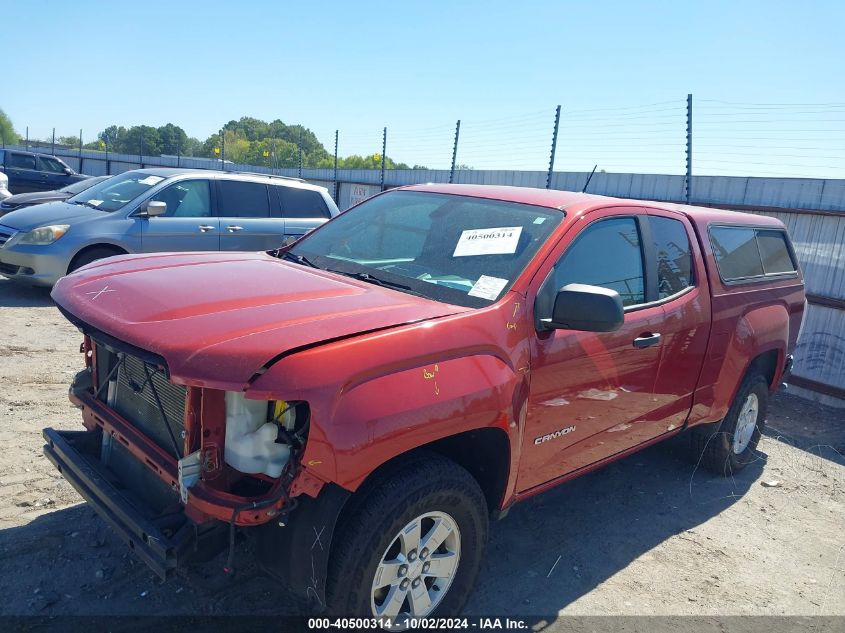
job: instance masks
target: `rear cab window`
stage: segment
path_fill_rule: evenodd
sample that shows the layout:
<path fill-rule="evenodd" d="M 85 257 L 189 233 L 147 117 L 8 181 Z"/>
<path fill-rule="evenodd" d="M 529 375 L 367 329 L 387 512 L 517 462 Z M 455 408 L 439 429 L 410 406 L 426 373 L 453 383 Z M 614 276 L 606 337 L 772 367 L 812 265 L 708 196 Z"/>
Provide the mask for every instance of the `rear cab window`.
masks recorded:
<path fill-rule="evenodd" d="M 778 229 L 767 229 L 745 226 L 714 226 L 709 229 L 711 246 L 722 281 L 726 283 L 761 280 L 775 275 L 795 275 L 798 269 L 784 230 Z"/>
<path fill-rule="evenodd" d="M 685 224 L 678 220 L 661 216 L 650 215 L 648 220 L 654 245 L 657 262 L 657 299 L 661 300 L 675 295 L 694 285 L 694 272 L 692 250 Z"/>

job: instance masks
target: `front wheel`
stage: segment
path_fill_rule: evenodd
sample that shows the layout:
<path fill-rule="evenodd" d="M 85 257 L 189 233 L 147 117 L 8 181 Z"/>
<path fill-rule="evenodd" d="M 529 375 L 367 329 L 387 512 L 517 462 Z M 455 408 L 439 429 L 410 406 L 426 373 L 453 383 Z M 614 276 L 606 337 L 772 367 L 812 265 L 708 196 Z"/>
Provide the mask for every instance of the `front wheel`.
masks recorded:
<path fill-rule="evenodd" d="M 357 493 L 360 497 L 341 520 L 332 554 L 327 589 L 330 611 L 338 615 L 363 616 L 390 619 L 396 628 L 406 628 L 408 618 L 458 614 L 468 599 L 477 576 L 487 539 L 488 517 L 484 495 L 473 477 L 457 464 L 436 454 L 425 453 L 410 458 L 407 465 L 391 469 L 383 478 Z"/>
<path fill-rule="evenodd" d="M 700 462 L 707 469 L 717 474 L 728 476 L 739 471 L 755 459 L 755 451 L 765 425 L 769 393 L 768 379 L 758 373 L 751 373 L 743 380 L 732 404 L 725 417 L 720 423 L 696 427 L 691 430 L 691 441 L 692 457 Z"/>

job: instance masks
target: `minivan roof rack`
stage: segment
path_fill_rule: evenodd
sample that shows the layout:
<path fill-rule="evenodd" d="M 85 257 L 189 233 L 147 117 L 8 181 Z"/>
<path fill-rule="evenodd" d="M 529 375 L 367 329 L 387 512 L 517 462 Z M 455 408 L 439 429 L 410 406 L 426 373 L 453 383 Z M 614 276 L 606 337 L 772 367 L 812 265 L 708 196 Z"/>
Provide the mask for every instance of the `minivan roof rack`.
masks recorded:
<path fill-rule="evenodd" d="M 230 173 L 248 175 L 256 175 L 279 179 L 294 181 L 308 184 L 305 179 L 294 177 L 277 175 L 258 172 L 243 171 L 225 170 L 226 173 Z"/>

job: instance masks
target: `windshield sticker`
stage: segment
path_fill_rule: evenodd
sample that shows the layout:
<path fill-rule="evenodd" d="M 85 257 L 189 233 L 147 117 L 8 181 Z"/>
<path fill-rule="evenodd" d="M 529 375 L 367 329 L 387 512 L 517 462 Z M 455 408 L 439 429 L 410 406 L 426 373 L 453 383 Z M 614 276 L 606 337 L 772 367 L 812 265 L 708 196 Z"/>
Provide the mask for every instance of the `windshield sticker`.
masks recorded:
<path fill-rule="evenodd" d="M 92 206 L 98 206 L 103 203 L 103 200 L 99 200 L 93 199 L 92 200 L 88 200 L 87 203 L 88 204 Z"/>
<path fill-rule="evenodd" d="M 522 231 L 522 226 L 517 227 L 508 227 L 466 230 L 462 232 L 452 257 L 505 254 L 514 254 Z"/>
<path fill-rule="evenodd" d="M 504 287 L 508 284 L 508 280 L 491 276 L 481 275 L 468 293 L 469 296 L 478 297 L 490 300 L 496 300 Z"/>
<path fill-rule="evenodd" d="M 141 184 L 153 186 L 165 179 L 165 178 L 153 175 L 150 175 L 143 179 L 138 181 L 140 185 Z"/>
<path fill-rule="evenodd" d="M 542 224 L 545 222 L 546 218 L 541 216 L 534 219 L 533 224 L 538 224 L 536 225 Z"/>

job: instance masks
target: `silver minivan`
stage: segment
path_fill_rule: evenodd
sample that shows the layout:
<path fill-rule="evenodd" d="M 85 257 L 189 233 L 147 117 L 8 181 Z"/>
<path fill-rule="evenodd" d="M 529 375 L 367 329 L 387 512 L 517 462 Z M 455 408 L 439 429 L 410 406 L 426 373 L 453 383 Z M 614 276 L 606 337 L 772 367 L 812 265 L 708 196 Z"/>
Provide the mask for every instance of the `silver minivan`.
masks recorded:
<path fill-rule="evenodd" d="M 132 170 L 112 177 L 65 201 L 38 205 L 12 212 L 0 218 L 0 275 L 38 285 L 51 286 L 62 276 L 92 261 L 119 254 L 170 251 L 258 251 L 279 248 L 288 237 L 296 238 L 338 214 L 338 208 L 326 189 L 295 179 L 255 174 L 167 168 Z"/>

